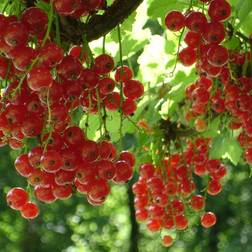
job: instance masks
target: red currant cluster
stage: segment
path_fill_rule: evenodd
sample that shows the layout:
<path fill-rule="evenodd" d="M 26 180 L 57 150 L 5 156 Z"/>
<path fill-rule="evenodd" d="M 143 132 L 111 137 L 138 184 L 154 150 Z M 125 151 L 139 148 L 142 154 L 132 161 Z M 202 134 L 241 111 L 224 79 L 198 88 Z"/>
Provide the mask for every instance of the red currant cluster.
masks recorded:
<path fill-rule="evenodd" d="M 2 94 L 0 108 L 0 143 L 2 147 L 7 144 L 14 149 L 21 149 L 27 146 L 27 139 L 32 138 L 37 142 L 37 146 L 25 154 L 20 155 L 16 160 L 15 167 L 19 174 L 27 178 L 29 184 L 33 186 L 36 198 L 44 202 L 49 203 L 59 199 L 65 199 L 71 196 L 74 186 L 79 192 L 87 194 L 88 201 L 94 205 L 99 205 L 103 203 L 110 190 L 108 179 L 118 184 L 127 182 L 132 176 L 135 160 L 134 155 L 129 152 L 123 152 L 118 155 L 115 146 L 108 141 L 95 142 L 88 139 L 80 127 L 74 126 L 72 116 L 75 110 L 82 109 L 86 114 L 93 113 L 101 113 L 102 120 L 106 122 L 106 110 L 119 110 L 123 116 L 128 116 L 134 113 L 137 108 L 136 100 L 144 94 L 144 86 L 139 82 L 132 79 L 133 74 L 130 68 L 126 66 L 116 68 L 114 80 L 109 77 L 115 65 L 112 57 L 106 54 L 100 55 L 94 59 L 83 50 L 81 46 L 73 46 L 66 55 L 63 49 L 56 43 L 47 41 L 43 36 L 47 33 L 47 14 L 36 6 L 23 11 L 20 20 L 12 16 L 7 17 L 0 15 L 0 72 L 1 83 L 5 86 Z M 105 138 L 110 136 L 104 124 Z"/>
<path fill-rule="evenodd" d="M 33 219 L 37 217 L 39 213 L 39 209 L 35 203 L 29 202 L 29 196 L 27 192 L 23 189 L 18 187 L 14 188 L 13 188 L 8 192 L 7 197 L 7 202 L 11 208 L 15 210 L 19 210 L 22 216 L 23 217 L 27 219 Z"/>
<path fill-rule="evenodd" d="M 215 0 L 211 1 L 206 1 L 209 3 L 208 14 L 211 20 L 207 23 L 207 18 L 204 13 L 191 11 L 184 16 L 182 13 L 171 11 L 166 18 L 166 24 L 169 30 L 177 31 L 186 26 L 190 31 L 185 35 L 184 41 L 189 46 L 182 50 L 178 56 L 183 65 L 191 65 L 197 62 L 196 67 L 200 75 L 201 75 L 197 81 L 186 89 L 186 97 L 193 102 L 191 108 L 186 115 L 186 119 L 190 120 L 195 117 L 199 117 L 195 121 L 195 129 L 200 132 L 205 130 L 207 126 L 202 116 L 206 115 L 211 109 L 217 113 L 229 112 L 231 116 L 231 120 L 229 126 L 232 129 L 240 129 L 242 131 L 238 137 L 240 144 L 245 150 L 245 159 L 250 165 L 252 162 L 252 122 L 250 118 L 250 112 L 252 105 L 251 91 L 252 85 L 252 79 L 233 72 L 238 67 L 244 67 L 251 59 L 250 52 L 242 52 L 229 50 L 220 44 L 225 37 L 226 30 L 222 22 L 226 20 L 231 14 L 231 6 L 224 0 Z"/>
<path fill-rule="evenodd" d="M 248 163 L 252 165 L 252 122 L 250 113 L 252 106 L 252 99 L 251 95 L 252 85 L 252 78 L 245 77 L 241 77 L 236 80 L 231 80 L 230 72 L 228 72 L 227 79 L 222 78 L 222 82 L 225 88 L 225 106 L 227 110 L 231 115 L 231 120 L 229 126 L 230 128 L 235 130 L 239 129 L 240 133 L 237 139 L 242 147 L 245 149 L 245 158 Z"/>
<path fill-rule="evenodd" d="M 52 0 L 53 5 L 57 13 L 61 14 L 59 15 L 69 16 L 77 19 L 83 16 L 87 16 L 100 9 L 104 9 L 106 6 L 106 1 L 104 0 Z M 44 0 L 44 1 L 49 3 L 51 1 L 49 0 Z"/>
<path fill-rule="evenodd" d="M 104 202 L 110 191 L 109 180 L 117 184 L 125 183 L 133 176 L 133 167 L 135 163 L 135 158 L 133 154 L 127 151 L 123 151 L 118 156 L 115 146 L 109 142 L 104 140 L 98 143 L 85 138 L 81 129 L 75 126 L 65 129 L 63 136 L 54 132 L 47 146 L 47 150 L 44 150 L 41 146 L 35 147 L 26 154 L 19 155 L 15 162 L 15 168 L 20 175 L 26 178 L 29 184 L 34 187 L 35 197 L 42 202 L 49 203 L 53 202 L 57 199 L 63 200 L 71 197 L 74 189 L 83 194 L 87 194 L 88 202 L 93 205 L 100 205 Z"/>
<path fill-rule="evenodd" d="M 228 49 L 219 44 L 224 40 L 226 34 L 223 22 L 229 18 L 231 14 L 231 6 L 226 0 L 213 0 L 211 1 L 203 1 L 209 4 L 208 13 L 210 19 L 209 21 L 203 12 L 189 10 L 184 16 L 181 12 L 173 11 L 166 16 L 165 22 L 168 29 L 172 31 L 178 31 L 185 28 L 189 29 L 184 38 L 184 42 L 188 46 L 179 52 L 178 57 L 181 63 L 186 66 L 190 66 L 196 63 L 196 68 L 200 75 L 202 75 L 196 82 L 196 83 L 188 87 L 186 92 L 187 96 L 192 102 L 192 107 L 186 116 L 187 120 L 200 115 L 205 114 L 210 105 L 215 112 L 220 113 L 226 111 L 221 89 L 217 88 L 212 88 L 213 83 L 212 78 L 219 76 L 225 69 L 229 60 L 229 54 Z M 195 121 L 196 130 L 203 131 L 206 127 L 204 120 L 200 119 Z"/>
<path fill-rule="evenodd" d="M 164 158 L 157 168 L 151 163 L 142 164 L 139 171 L 140 175 L 139 179 L 133 186 L 133 191 L 135 195 L 135 199 L 136 217 L 138 221 L 147 221 L 147 227 L 149 231 L 156 232 L 165 229 L 169 229 L 184 230 L 188 227 L 190 215 L 195 212 L 199 212 L 201 216 L 201 223 L 203 227 L 208 228 L 212 226 L 216 223 L 216 218 L 213 213 L 204 211 L 205 207 L 205 203 L 206 193 L 213 196 L 217 195 L 221 191 L 222 187 L 219 180 L 226 175 L 226 170 L 225 166 L 221 164 L 219 160 L 209 159 L 208 155 L 210 139 L 198 138 L 193 142 L 189 142 L 185 151 L 181 154 L 175 153 L 168 157 Z M 205 197 L 196 192 L 197 187 L 193 175 L 201 176 L 208 176 L 208 183 L 205 189 Z M 165 236 L 163 239 L 164 246 L 172 245 L 172 240 Z"/>

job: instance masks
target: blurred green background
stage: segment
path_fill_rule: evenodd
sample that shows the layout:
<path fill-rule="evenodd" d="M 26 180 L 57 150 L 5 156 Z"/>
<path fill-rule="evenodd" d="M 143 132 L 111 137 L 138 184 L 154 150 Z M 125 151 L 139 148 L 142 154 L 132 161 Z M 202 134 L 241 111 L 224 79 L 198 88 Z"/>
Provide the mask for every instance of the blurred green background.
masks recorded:
<path fill-rule="evenodd" d="M 209 230 L 204 230 L 198 225 L 185 232 L 180 233 L 178 239 L 171 249 L 161 247 L 160 234 L 152 234 L 147 231 L 144 224 L 137 225 L 132 215 L 133 211 L 132 193 L 129 189 L 130 185 L 112 187 L 112 193 L 107 200 L 104 206 L 98 207 L 90 206 L 82 195 L 78 194 L 66 201 L 58 201 L 49 205 L 39 203 L 41 212 L 38 218 L 32 221 L 28 221 L 22 218 L 19 213 L 9 208 L 5 201 L 5 193 L 13 186 L 26 186 L 25 181 L 16 174 L 13 164 L 16 153 L 5 147 L 0 150 L 0 162 L 1 174 L 0 183 L 1 191 L 0 218 L 0 252 L 121 252 L 160 252 L 164 251 L 179 252 L 203 252 L 248 252 L 252 251 L 252 200 L 251 196 L 252 184 L 248 167 L 235 167 L 229 166 L 229 174 L 222 192 L 218 197 L 208 197 L 207 209 L 216 212 L 218 219 L 217 225 Z"/>

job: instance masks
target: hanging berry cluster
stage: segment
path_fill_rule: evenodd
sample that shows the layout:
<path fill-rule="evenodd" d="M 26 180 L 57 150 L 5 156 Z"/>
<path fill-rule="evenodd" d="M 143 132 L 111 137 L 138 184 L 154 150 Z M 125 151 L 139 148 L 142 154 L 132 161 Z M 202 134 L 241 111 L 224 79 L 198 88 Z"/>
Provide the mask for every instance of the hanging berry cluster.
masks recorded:
<path fill-rule="evenodd" d="M 170 155 L 164 157 L 161 162 L 155 165 L 151 163 L 145 163 L 140 166 L 139 172 L 140 178 L 133 186 L 133 191 L 135 195 L 136 220 L 147 222 L 147 229 L 153 232 L 157 232 L 161 230 L 174 230 L 179 231 L 187 229 L 189 225 L 190 216 L 195 212 L 199 214 L 201 223 L 203 227 L 208 228 L 212 226 L 216 223 L 216 217 L 214 213 L 206 211 L 205 201 L 208 194 L 214 196 L 220 193 L 222 189 L 220 181 L 226 174 L 226 167 L 218 160 L 209 158 L 210 139 L 199 138 L 189 142 L 188 141 L 186 150 L 181 153 L 177 151 Z M 168 235 L 163 235 L 163 245 L 168 247 L 172 245 L 173 241 L 173 237 Z M 204 181 L 208 181 L 204 188 L 199 187 L 196 183 L 196 177 L 204 177 Z M 205 193 L 201 196 L 202 189 Z"/>
<path fill-rule="evenodd" d="M 104 0 L 53 0 L 52 3 L 56 12 L 61 15 L 65 16 L 69 16 L 77 19 L 84 16 L 87 16 L 95 12 L 100 9 L 104 9 L 106 6 L 106 1 Z M 45 2 L 50 3 L 50 0 L 44 0 Z"/>
<path fill-rule="evenodd" d="M 190 66 L 196 63 L 195 67 L 200 76 L 196 82 L 187 87 L 186 92 L 186 97 L 191 103 L 190 108 L 185 116 L 188 121 L 194 119 L 194 125 L 196 130 L 200 132 L 204 131 L 207 127 L 206 119 L 220 114 L 229 115 L 229 128 L 233 130 L 240 130 L 241 132 L 237 139 L 242 147 L 245 149 L 245 159 L 250 165 L 252 162 L 252 150 L 251 146 L 252 128 L 252 122 L 250 118 L 250 112 L 252 104 L 251 90 L 252 86 L 252 81 L 251 76 L 247 69 L 251 60 L 251 54 L 245 45 L 240 51 L 228 49 L 221 45 L 225 38 L 229 40 L 233 29 L 230 30 L 230 24 L 224 22 L 231 16 L 231 5 L 225 0 L 213 0 L 211 1 L 203 1 L 208 3 L 208 11 L 209 21 L 206 15 L 202 12 L 190 10 L 186 15 L 176 11 L 169 12 L 166 17 L 166 27 L 172 31 L 178 31 L 182 29 L 189 29 L 184 38 L 184 42 L 188 46 L 179 52 L 178 57 L 181 63 L 186 66 Z M 244 41 L 241 44 L 251 43 L 248 41 Z"/>
<path fill-rule="evenodd" d="M 144 87 L 139 81 L 132 79 L 133 75 L 132 71 L 127 65 L 122 65 L 116 69 L 114 78 L 109 76 L 116 66 L 112 57 L 104 53 L 94 58 L 87 44 L 73 46 L 69 51 L 64 51 L 60 45 L 50 40 L 50 21 L 44 11 L 36 7 L 32 7 L 24 10 L 20 17 L 0 15 L 0 75 L 3 91 L 1 96 L 0 113 L 0 143 L 2 147 L 7 144 L 13 149 L 24 152 L 15 160 L 15 168 L 20 175 L 26 178 L 29 184 L 34 187 L 34 194 L 37 199 L 48 204 L 58 199 L 68 199 L 75 190 L 87 195 L 87 200 L 94 205 L 100 205 L 104 202 L 110 191 L 109 181 L 119 184 L 125 183 L 132 177 L 135 158 L 131 152 L 118 152 L 116 148 L 109 140 L 109 133 L 106 126 L 106 116 L 108 110 L 121 112 L 121 117 L 132 115 L 137 108 L 137 99 L 144 94 Z M 96 142 L 88 139 L 83 130 L 79 126 L 75 126 L 73 115 L 78 109 L 84 112 L 88 120 L 89 114 L 100 114 L 100 140 Z M 11 207 L 20 211 L 25 218 L 34 218 L 39 214 L 33 203 L 27 203 L 28 197 L 24 197 L 25 192 L 18 188 L 14 188 L 8 193 L 7 200 Z M 60 14 L 67 15 L 66 10 L 63 14 L 61 8 L 66 9 L 70 1 L 54 1 L 53 2 L 55 8 Z M 90 1 L 91 10 L 98 8 L 103 1 Z M 33 138 L 37 145 L 29 151 L 27 143 Z M 23 203 L 16 206 L 13 202 L 20 199 Z M 86 120 L 86 129 L 92 127 Z"/>

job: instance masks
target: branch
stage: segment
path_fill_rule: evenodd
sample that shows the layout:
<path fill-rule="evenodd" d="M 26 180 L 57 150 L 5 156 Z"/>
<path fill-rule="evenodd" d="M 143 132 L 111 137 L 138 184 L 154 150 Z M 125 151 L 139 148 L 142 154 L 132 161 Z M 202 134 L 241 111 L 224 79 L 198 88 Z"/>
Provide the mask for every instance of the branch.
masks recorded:
<path fill-rule="evenodd" d="M 86 37 L 88 42 L 95 40 L 105 35 L 115 28 L 119 24 L 123 22 L 130 14 L 136 10 L 139 5 L 144 1 L 142 0 L 115 0 L 112 5 L 106 8 L 104 14 L 100 15 L 94 14 L 88 22 L 89 23 L 85 24 L 73 18 L 64 16 L 60 16 L 60 25 L 61 35 L 64 41 L 67 41 L 74 44 L 80 44 L 82 41 L 82 37 L 83 33 L 86 33 Z M 33 0 L 24 0 L 27 7 L 33 6 L 35 1 Z"/>

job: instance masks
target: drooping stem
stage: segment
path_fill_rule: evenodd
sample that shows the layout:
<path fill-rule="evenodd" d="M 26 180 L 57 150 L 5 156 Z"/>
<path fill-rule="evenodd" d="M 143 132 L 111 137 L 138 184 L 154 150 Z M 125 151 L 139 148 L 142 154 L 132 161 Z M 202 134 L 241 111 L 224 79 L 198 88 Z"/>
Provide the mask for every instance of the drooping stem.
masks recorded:
<path fill-rule="evenodd" d="M 120 80 L 120 126 L 119 130 L 121 140 L 122 139 L 122 135 L 123 119 L 122 106 L 124 97 L 123 96 L 123 84 L 121 78 Z M 119 47 L 119 54 L 121 69 L 121 74 L 123 70 L 123 61 L 122 56 L 123 58 L 122 45 L 121 36 L 120 25 L 118 25 L 117 28 L 118 37 Z"/>
<path fill-rule="evenodd" d="M 47 41 L 49 37 L 53 21 L 54 12 L 53 9 L 53 1 L 50 1 L 50 10 L 48 14 L 48 23 L 47 30 L 42 42 L 42 47 L 44 46 Z"/>

